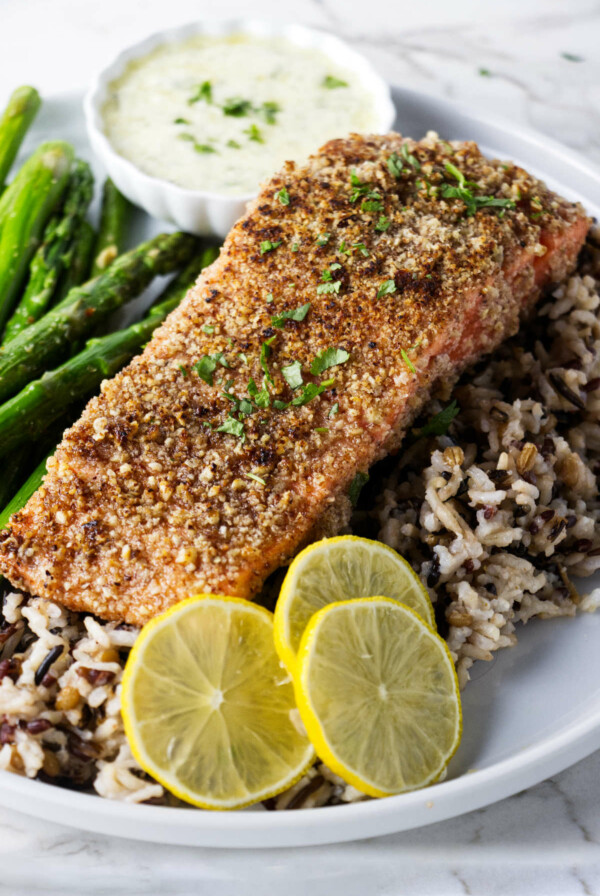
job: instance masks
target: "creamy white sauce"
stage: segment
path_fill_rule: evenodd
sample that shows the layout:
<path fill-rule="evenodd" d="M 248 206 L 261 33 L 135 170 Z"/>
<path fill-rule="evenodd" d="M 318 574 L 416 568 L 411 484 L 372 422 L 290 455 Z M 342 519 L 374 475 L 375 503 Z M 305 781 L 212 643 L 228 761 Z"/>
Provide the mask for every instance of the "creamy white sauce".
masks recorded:
<path fill-rule="evenodd" d="M 302 161 L 326 141 L 352 132 L 367 133 L 377 127 L 371 97 L 352 71 L 339 67 L 320 51 L 304 49 L 282 39 L 264 39 L 242 34 L 225 37 L 199 36 L 179 44 L 161 46 L 152 53 L 130 64 L 122 76 L 113 82 L 103 112 L 105 132 L 115 150 L 147 173 L 191 189 L 201 189 L 232 195 L 254 193 L 261 181 L 273 174 L 287 160 Z M 246 101 L 242 115 L 225 114 L 224 108 L 234 97 Z M 346 86 L 324 86 L 341 80 Z M 200 90 L 206 81 L 211 87 Z"/>

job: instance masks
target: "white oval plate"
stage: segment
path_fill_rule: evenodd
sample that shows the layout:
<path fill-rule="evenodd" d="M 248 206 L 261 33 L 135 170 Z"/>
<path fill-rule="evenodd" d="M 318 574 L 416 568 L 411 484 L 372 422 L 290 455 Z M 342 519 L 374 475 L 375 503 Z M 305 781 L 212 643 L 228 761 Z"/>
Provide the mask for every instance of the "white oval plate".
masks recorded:
<path fill-rule="evenodd" d="M 565 768 L 600 747 L 600 615 L 583 615 L 579 618 L 532 622 L 518 631 L 518 646 L 500 652 L 495 662 L 474 664 L 473 679 L 464 692 L 464 740 L 449 768 L 447 780 L 427 789 L 386 799 L 319 809 L 276 813 L 253 810 L 227 813 L 127 804 L 76 793 L 0 771 L 0 805 L 78 828 L 125 837 L 173 844 L 222 847 L 304 846 L 371 837 L 422 826 L 473 810 L 518 792 Z M 592 215 L 600 214 L 600 174 L 574 153 L 543 136 L 509 124 L 476 117 L 439 98 L 395 88 L 394 97 L 398 112 L 397 129 L 417 139 L 433 128 L 449 139 L 473 139 L 489 154 L 513 159 L 544 179 L 564 196 L 582 201 Z M 24 149 L 29 152 L 41 139 L 69 139 L 83 156 L 91 157 L 85 134 L 80 95 L 47 99 Z M 140 214 L 134 236 L 141 239 L 159 231 L 159 224 Z M 584 582 L 586 589 L 599 584 L 598 578 Z"/>

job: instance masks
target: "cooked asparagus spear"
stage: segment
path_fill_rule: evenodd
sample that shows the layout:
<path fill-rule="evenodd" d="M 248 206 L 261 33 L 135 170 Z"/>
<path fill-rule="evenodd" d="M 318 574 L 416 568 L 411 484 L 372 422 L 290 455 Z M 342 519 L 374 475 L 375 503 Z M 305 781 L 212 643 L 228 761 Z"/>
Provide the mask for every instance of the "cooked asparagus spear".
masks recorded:
<path fill-rule="evenodd" d="M 73 148 L 64 142 L 44 143 L 26 162 L 0 199 L 0 328 L 3 328 L 12 311 L 30 261 L 39 244 L 45 224 L 57 205 L 66 187 L 73 158 Z"/>
<path fill-rule="evenodd" d="M 46 456 L 43 459 L 19 487 L 16 483 L 12 491 L 12 497 L 8 495 L 2 497 L 2 504 L 3 508 L 0 512 L 0 530 L 6 528 L 11 516 L 23 508 L 29 499 L 42 483 L 42 479 L 46 472 L 46 466 L 47 460 L 50 455 L 55 449 L 54 447 L 51 452 Z M 15 465 L 14 469 L 18 469 L 18 465 Z"/>
<path fill-rule="evenodd" d="M 0 349 L 0 401 L 4 401 L 67 354 L 69 346 L 73 341 L 89 334 L 101 320 L 139 294 L 156 275 L 169 273 L 187 263 L 194 253 L 198 251 L 199 241 L 191 235 L 179 232 L 157 236 L 118 258 L 104 273 L 83 285 L 74 289 L 53 309 Z"/>
<path fill-rule="evenodd" d="M 123 250 L 124 235 L 131 208 L 131 204 L 120 192 L 111 180 L 107 179 L 104 185 L 99 228 L 94 249 L 91 276 L 96 276 L 107 268 Z"/>
<path fill-rule="evenodd" d="M 30 455 L 29 451 L 24 448 L 20 456 L 11 458 L 10 464 L 6 464 L 0 479 L 0 507 L 4 507 L 11 499 L 20 488 L 33 464 L 34 460 Z M 3 515 L 0 512 L 0 521 Z"/>
<path fill-rule="evenodd" d="M 156 328 L 179 303 L 195 280 L 201 269 L 214 260 L 218 252 L 212 248 L 206 250 L 170 284 L 144 318 L 126 329 L 98 338 L 89 340 L 84 349 L 55 370 L 47 372 L 39 379 L 30 383 L 17 395 L 0 407 L 0 456 L 6 454 L 33 437 L 37 437 L 75 401 L 84 398 L 101 384 L 102 379 L 112 376 L 132 358 L 148 340 Z"/>
<path fill-rule="evenodd" d="M 46 226 L 43 241 L 33 257 L 30 266 L 30 275 L 24 294 L 7 324 L 3 336 L 3 342 L 7 343 L 27 327 L 40 318 L 51 305 L 60 275 L 69 257 L 71 247 L 92 198 L 93 186 L 93 176 L 89 164 L 82 160 L 76 160 L 70 179 L 63 207 L 60 212 L 52 217 Z"/>
<path fill-rule="evenodd" d="M 35 88 L 28 86 L 23 86 L 16 89 L 11 96 L 0 120 L 0 193 L 24 137 L 40 106 L 41 102 L 38 92 Z"/>
<path fill-rule="evenodd" d="M 80 222 L 79 228 L 68 254 L 63 274 L 59 282 L 53 305 L 63 300 L 70 290 L 88 280 L 91 265 L 92 253 L 96 237 L 96 232 L 90 223 L 85 219 Z"/>

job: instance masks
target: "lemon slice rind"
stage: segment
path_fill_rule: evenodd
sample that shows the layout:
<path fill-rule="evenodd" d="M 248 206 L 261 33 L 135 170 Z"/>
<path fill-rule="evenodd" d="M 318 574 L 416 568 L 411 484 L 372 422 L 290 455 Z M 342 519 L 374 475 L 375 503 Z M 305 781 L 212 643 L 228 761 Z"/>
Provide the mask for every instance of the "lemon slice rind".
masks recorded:
<path fill-rule="evenodd" d="M 428 593 L 417 575 L 404 558 L 384 543 L 355 536 L 339 536 L 328 539 L 324 539 L 309 546 L 296 556 L 290 565 L 283 583 L 274 614 L 275 645 L 279 656 L 288 670 L 293 674 L 301 635 L 312 614 L 329 603 L 384 594 L 388 597 L 407 604 L 419 614 L 430 626 L 435 627 L 434 611 Z M 332 560 L 336 554 L 341 567 L 341 575 L 337 576 Z"/>
<path fill-rule="evenodd" d="M 330 769 L 359 791 L 373 797 L 385 797 L 422 788 L 439 780 L 459 745 L 462 732 L 462 716 L 458 681 L 453 661 L 446 644 L 429 624 L 424 621 L 414 610 L 392 599 L 376 596 L 329 604 L 313 615 L 303 635 L 298 654 L 294 678 L 296 701 L 303 723 L 319 757 Z M 349 764 L 348 759 L 342 756 L 338 747 L 331 743 L 331 735 L 327 733 L 311 696 L 311 658 L 325 622 L 336 613 L 352 606 L 357 609 L 366 605 L 392 605 L 412 630 L 420 630 L 422 637 L 429 638 L 440 659 L 440 668 L 446 675 L 450 703 L 455 707 L 452 733 L 440 754 L 440 761 L 419 778 L 396 787 L 383 786 L 376 773 L 368 774 Z M 368 710 L 355 714 L 363 731 L 376 737 L 378 732 L 373 729 L 372 719 L 367 718 Z M 337 696 L 335 692 L 329 692 L 328 699 L 334 707 Z M 356 675 L 359 681 L 360 670 L 356 667 L 349 670 L 349 676 Z M 403 745 L 396 743 L 395 750 L 402 756 Z M 327 660 L 334 665 L 336 659 L 331 655 Z"/>
<path fill-rule="evenodd" d="M 293 723 L 293 687 L 273 648 L 268 661 L 279 669 L 279 680 L 274 679 L 271 686 L 261 688 L 262 698 L 257 706 L 268 714 L 273 700 L 282 702 L 285 708 L 289 702 L 289 727 L 285 724 L 285 732 L 279 732 L 297 758 L 263 787 L 250 791 L 247 787 L 245 796 L 238 794 L 229 799 L 211 795 L 210 789 L 194 790 L 184 784 L 181 777 L 166 765 L 158 763 L 152 753 L 152 722 L 139 713 L 143 707 L 136 706 L 136 683 L 150 656 L 149 651 L 169 626 L 173 626 L 200 605 L 205 609 L 210 604 L 227 612 L 250 614 L 259 625 L 266 623 L 268 628 L 259 639 L 261 652 L 273 645 L 272 630 L 272 614 L 263 607 L 240 598 L 217 595 L 199 595 L 180 602 L 147 624 L 133 646 L 123 675 L 121 697 L 121 708 L 125 731 L 133 756 L 143 769 L 177 798 L 200 808 L 216 810 L 240 809 L 277 795 L 292 786 L 305 774 L 315 760 L 314 748 Z M 254 731 L 248 739 L 251 749 L 262 749 L 281 768 L 284 762 L 271 741 L 271 732 L 266 729 L 263 733 Z M 190 682 L 174 680 L 173 701 L 165 699 L 165 718 L 177 714 L 172 705 Z M 177 653 L 194 663 L 186 646 L 181 644 Z M 146 677 L 155 680 L 161 686 L 160 675 L 153 669 Z M 294 735 L 301 741 L 296 749 L 293 745 Z M 289 688 L 289 700 L 283 692 L 284 688 Z M 202 748 L 202 735 L 198 741 L 198 748 Z M 238 688 L 245 687 L 242 680 Z M 204 680 L 201 686 L 209 687 Z M 184 733 L 189 732 L 189 724 Z"/>

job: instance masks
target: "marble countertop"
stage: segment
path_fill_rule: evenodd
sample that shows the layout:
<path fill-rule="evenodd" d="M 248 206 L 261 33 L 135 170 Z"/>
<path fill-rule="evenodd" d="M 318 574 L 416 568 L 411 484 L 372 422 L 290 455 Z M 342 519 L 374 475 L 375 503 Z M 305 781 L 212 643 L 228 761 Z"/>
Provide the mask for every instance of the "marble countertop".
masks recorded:
<path fill-rule="evenodd" d="M 600 894 L 600 751 L 538 787 L 476 812 L 415 831 L 362 842 L 301 850 L 232 851 L 165 847 L 83 833 L 0 809 L 0 894 L 165 894 L 209 893 L 213 896 L 250 896 L 254 894 L 381 896 L 527 893 L 533 896 Z M 563 142 L 600 165 L 600 4 L 595 0 L 463 0 L 392 4 L 390 0 L 281 0 L 276 6 L 269 0 L 219 0 L 219 16 L 252 14 L 324 27 L 344 37 L 366 54 L 387 79 L 466 103 L 472 108 L 522 121 Z M 214 13 L 215 4 L 203 0 L 102 0 L 0 0 L 3 41 L 0 57 L 0 93 L 30 81 L 48 93 L 85 88 L 92 74 L 122 47 L 150 31 Z"/>

